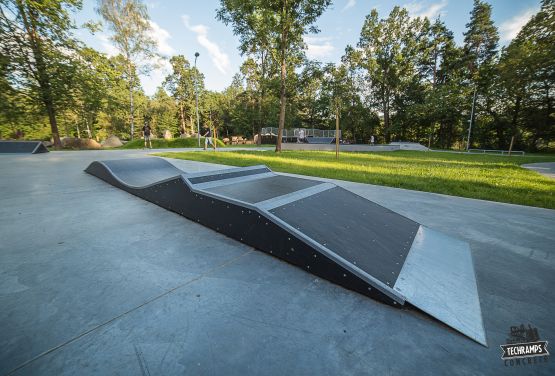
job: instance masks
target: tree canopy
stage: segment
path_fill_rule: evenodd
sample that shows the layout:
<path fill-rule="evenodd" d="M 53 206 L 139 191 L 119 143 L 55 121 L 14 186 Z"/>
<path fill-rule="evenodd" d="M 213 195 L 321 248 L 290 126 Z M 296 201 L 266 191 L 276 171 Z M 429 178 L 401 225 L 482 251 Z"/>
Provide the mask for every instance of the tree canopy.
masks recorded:
<path fill-rule="evenodd" d="M 555 82 L 555 0 L 542 0 L 540 9 L 507 46 L 500 45 L 498 30 L 491 16 L 493 7 L 483 0 L 475 0 L 467 21 L 463 44 L 457 45 L 453 33 L 440 17 L 433 20 L 411 16 L 402 6 L 396 6 L 388 15 L 369 8 L 355 46 L 346 46 L 341 62 L 329 64 L 307 59 L 305 37 L 318 32 L 318 20 L 330 4 L 329 0 L 222 0 L 214 17 L 232 28 L 239 41 L 239 52 L 245 57 L 230 85 L 220 92 L 206 90 L 203 75 L 183 54 L 168 57 L 169 72 L 152 96 L 145 95 L 139 79 L 158 60 L 147 8 L 141 0 L 97 0 L 97 8 L 104 28 L 119 52 L 118 56 L 108 56 L 78 41 L 71 13 L 82 5 L 79 0 L 0 0 L 0 138 L 50 139 L 58 146 L 61 136 L 103 139 L 113 134 L 125 140 L 139 135 L 134 128 L 137 119 L 150 123 L 154 135 L 160 137 L 168 130 L 174 137 L 196 136 L 195 83 L 199 94 L 200 126 L 216 128 L 221 136 L 239 135 L 250 138 L 260 133 L 262 127 L 334 129 L 339 118 L 343 139 L 366 144 L 373 135 L 377 142 L 412 141 L 444 149 L 472 147 L 506 149 L 514 139 L 514 148 L 526 150 L 553 150 L 555 134 L 554 86 Z M 99 26 L 87 25 L 95 32 Z"/>

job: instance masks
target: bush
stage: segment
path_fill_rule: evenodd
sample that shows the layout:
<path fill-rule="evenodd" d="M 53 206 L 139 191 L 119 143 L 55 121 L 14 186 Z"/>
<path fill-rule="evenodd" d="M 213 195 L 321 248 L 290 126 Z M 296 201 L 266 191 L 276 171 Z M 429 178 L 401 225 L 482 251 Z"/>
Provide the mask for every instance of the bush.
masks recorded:
<path fill-rule="evenodd" d="M 198 143 L 197 138 L 193 137 L 188 138 L 179 138 L 167 140 L 165 139 L 151 139 L 152 148 L 190 148 L 194 148 L 198 147 Z M 144 139 L 137 139 L 128 142 L 120 148 L 123 149 L 139 149 L 144 148 Z M 225 147 L 225 145 L 222 141 L 218 139 L 217 144 L 218 147 Z M 200 138 L 202 148 L 204 145 L 204 138 L 202 137 Z"/>

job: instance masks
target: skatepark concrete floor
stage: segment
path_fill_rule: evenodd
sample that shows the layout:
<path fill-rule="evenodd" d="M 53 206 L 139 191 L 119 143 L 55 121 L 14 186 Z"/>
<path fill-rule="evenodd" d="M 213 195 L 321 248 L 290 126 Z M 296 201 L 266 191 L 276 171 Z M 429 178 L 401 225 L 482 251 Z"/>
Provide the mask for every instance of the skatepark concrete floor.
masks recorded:
<path fill-rule="evenodd" d="M 505 344 L 511 326 L 530 325 L 538 329 L 540 340 L 555 341 L 555 210 L 551 210 L 354 183 L 333 181 L 342 186 L 429 227 L 470 242 L 489 347 L 484 347 L 415 309 L 395 309 L 326 281 L 114 187 L 82 171 L 94 160 L 143 157 L 147 150 L 117 151 L 57 152 L 34 155 L 0 155 L 0 374 L 33 375 L 480 375 L 555 375 L 555 359 L 517 366 L 503 363 L 499 345 Z M 218 165 L 170 159 L 177 167 L 189 172 L 224 168 Z"/>

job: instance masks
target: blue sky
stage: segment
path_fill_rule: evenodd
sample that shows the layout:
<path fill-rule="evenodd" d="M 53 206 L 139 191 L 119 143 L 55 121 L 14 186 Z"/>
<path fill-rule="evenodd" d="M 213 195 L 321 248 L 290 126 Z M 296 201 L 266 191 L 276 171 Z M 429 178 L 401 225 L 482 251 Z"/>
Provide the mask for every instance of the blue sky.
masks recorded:
<path fill-rule="evenodd" d="M 195 50 L 200 53 L 197 65 L 204 74 L 207 90 L 222 90 L 230 84 L 233 76 L 244 59 L 237 51 L 238 38 L 234 36 L 231 29 L 215 19 L 215 11 L 219 6 L 219 0 L 146 0 L 152 27 L 152 35 L 158 44 L 158 52 L 164 56 L 183 54 L 193 63 Z M 310 58 L 324 62 L 338 62 L 348 44 L 356 45 L 365 16 L 375 7 L 378 11 L 381 18 L 385 18 L 395 5 L 405 6 L 413 16 L 427 16 L 433 19 L 439 14 L 448 26 L 454 33 L 457 43 L 462 44 L 465 27 L 473 4 L 473 0 L 394 0 L 335 0 L 325 13 L 318 19 L 317 24 L 321 31 L 318 35 L 307 35 L 305 39 L 308 46 L 307 54 Z M 493 11 L 492 16 L 499 30 L 502 44 L 507 44 L 534 13 L 539 11 L 540 0 L 492 0 Z M 115 54 L 116 50 L 111 44 L 108 30 L 91 35 L 86 29 L 80 29 L 77 36 L 90 46 L 109 54 Z M 146 94 L 152 95 L 168 72 L 168 62 L 161 62 L 161 68 L 155 70 L 148 76 L 140 77 Z M 73 15 L 78 26 L 89 20 L 99 20 L 99 16 L 95 13 L 96 0 L 84 0 L 83 9 Z"/>

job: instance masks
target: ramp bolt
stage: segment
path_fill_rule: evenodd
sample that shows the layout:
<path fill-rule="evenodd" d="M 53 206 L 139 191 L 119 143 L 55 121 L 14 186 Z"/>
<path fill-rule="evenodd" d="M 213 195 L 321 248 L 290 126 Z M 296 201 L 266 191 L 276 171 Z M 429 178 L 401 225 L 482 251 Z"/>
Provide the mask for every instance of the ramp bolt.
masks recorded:
<path fill-rule="evenodd" d="M 346 277 L 346 274 L 344 272 L 343 277 Z"/>

